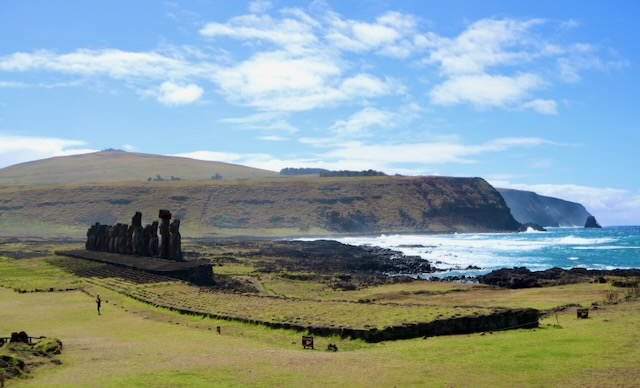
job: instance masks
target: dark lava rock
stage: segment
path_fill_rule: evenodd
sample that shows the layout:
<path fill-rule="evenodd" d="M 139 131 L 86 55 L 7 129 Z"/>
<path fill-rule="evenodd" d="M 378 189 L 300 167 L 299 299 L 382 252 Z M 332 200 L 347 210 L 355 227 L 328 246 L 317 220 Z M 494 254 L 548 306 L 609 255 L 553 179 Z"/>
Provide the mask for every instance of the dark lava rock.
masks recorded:
<path fill-rule="evenodd" d="M 588 228 L 601 228 L 601 227 L 594 216 L 590 216 L 586 218 L 585 226 L 583 227 Z"/>
<path fill-rule="evenodd" d="M 478 277 L 480 283 L 495 285 L 500 287 L 516 289 L 521 288 L 539 287 L 540 286 L 536 277 L 530 270 L 524 267 L 516 267 L 512 269 L 503 268 Z"/>
<path fill-rule="evenodd" d="M 493 285 L 508 288 L 524 288 L 570 284 L 585 282 L 596 282 L 601 283 L 606 280 L 603 276 L 628 277 L 636 278 L 640 276 L 640 269 L 589 270 L 584 268 L 574 268 L 567 270 L 560 268 L 553 268 L 542 271 L 531 271 L 524 267 L 518 267 L 514 268 L 503 268 L 478 277 L 477 278 L 480 283 Z"/>
<path fill-rule="evenodd" d="M 386 274 L 411 274 L 430 273 L 435 271 L 429 262 L 417 256 L 406 256 L 400 252 L 375 246 L 356 246 L 342 243 L 332 240 L 318 240 L 316 241 L 274 241 L 270 243 L 263 243 L 256 255 L 273 256 L 283 258 L 290 258 L 295 260 L 287 262 L 288 266 L 298 268 L 288 268 L 289 270 L 296 269 L 312 270 L 317 273 L 350 272 L 372 272 Z M 283 265 L 285 260 L 281 260 L 278 264 Z"/>

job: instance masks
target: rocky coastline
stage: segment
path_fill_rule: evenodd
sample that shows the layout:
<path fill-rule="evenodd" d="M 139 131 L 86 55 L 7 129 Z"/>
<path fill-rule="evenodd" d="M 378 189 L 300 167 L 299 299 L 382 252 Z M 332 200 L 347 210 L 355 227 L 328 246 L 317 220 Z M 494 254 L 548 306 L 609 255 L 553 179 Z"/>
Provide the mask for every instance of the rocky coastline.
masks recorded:
<path fill-rule="evenodd" d="M 591 270 L 583 268 L 564 269 L 560 268 L 552 268 L 541 271 L 532 271 L 524 267 L 504 268 L 477 276 L 438 277 L 428 275 L 440 272 L 433 264 L 419 256 L 406 255 L 399 251 L 375 246 L 358 246 L 345 244 L 332 240 L 315 240 L 311 241 L 293 240 L 274 241 L 264 240 L 244 240 L 219 243 L 230 249 L 241 249 L 254 258 L 269 257 L 260 268 L 260 272 L 285 272 L 287 277 L 299 280 L 325 280 L 335 287 L 347 290 L 367 286 L 393 282 L 415 281 L 418 277 L 433 280 L 475 282 L 505 288 L 523 288 L 540 287 L 587 282 L 608 282 L 607 278 L 620 278 L 628 280 L 618 282 L 623 286 L 636 286 L 640 277 L 640 269 Z M 480 269 L 475 266 L 464 269 Z"/>
<path fill-rule="evenodd" d="M 514 289 L 552 286 L 588 282 L 608 283 L 608 278 L 613 277 L 626 280 L 618 280 L 614 281 L 614 285 L 621 287 L 638 287 L 640 276 L 640 269 L 622 269 L 602 270 L 579 268 L 564 269 L 560 268 L 552 268 L 541 271 L 532 271 L 524 267 L 517 267 L 513 268 L 504 268 L 476 277 L 479 283 L 501 287 Z"/>

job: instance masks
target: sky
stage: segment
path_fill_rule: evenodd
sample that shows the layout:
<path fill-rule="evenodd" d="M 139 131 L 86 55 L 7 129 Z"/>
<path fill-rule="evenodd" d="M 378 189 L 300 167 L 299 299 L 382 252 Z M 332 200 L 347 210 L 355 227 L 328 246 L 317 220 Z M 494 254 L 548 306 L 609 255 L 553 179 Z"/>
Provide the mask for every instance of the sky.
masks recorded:
<path fill-rule="evenodd" d="M 640 165 L 640 116 L 637 95 L 640 84 L 640 22 L 640 2 L 629 0 L 532 1 L 334 0 L 284 1 L 160 0 L 0 0 L 0 168 L 32 160 L 110 149 L 228 162 L 275 171 L 288 167 L 314 167 L 335 170 L 378 170 L 388 174 L 481 177 L 496 187 L 521 189 L 581 203 L 604 225 L 640 225 L 640 182 L 634 167 Z"/>

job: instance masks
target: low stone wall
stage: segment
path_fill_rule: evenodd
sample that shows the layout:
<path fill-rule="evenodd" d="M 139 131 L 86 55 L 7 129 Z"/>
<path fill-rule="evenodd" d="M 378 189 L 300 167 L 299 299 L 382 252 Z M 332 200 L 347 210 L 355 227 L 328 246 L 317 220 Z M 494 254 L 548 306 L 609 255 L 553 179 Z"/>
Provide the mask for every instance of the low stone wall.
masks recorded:
<path fill-rule="evenodd" d="M 476 333 L 521 328 L 534 328 L 539 326 L 539 311 L 535 309 L 505 309 L 489 315 L 462 317 L 456 317 L 428 322 L 413 323 L 394 326 L 388 326 L 381 330 L 375 328 L 369 329 L 357 329 L 346 327 L 305 326 L 285 323 L 261 322 L 249 319 L 236 319 L 242 322 L 260 324 L 273 328 L 292 329 L 298 331 L 305 331 L 311 335 L 328 336 L 338 336 L 342 338 L 361 339 L 367 342 L 379 342 L 383 341 L 447 335 Z M 218 319 L 225 319 L 223 316 Z"/>
<path fill-rule="evenodd" d="M 532 308 L 512 309 L 501 309 L 490 314 L 486 315 L 455 317 L 427 322 L 414 323 L 392 326 L 388 326 L 381 330 L 376 328 L 368 329 L 358 329 L 347 327 L 336 327 L 301 325 L 292 323 L 272 322 L 244 317 L 237 317 L 175 307 L 151 302 L 138 296 L 125 293 L 129 297 L 152 305 L 156 307 L 161 307 L 187 315 L 198 315 L 214 319 L 240 322 L 249 324 L 262 325 L 274 329 L 287 329 L 325 337 L 338 336 L 342 338 L 361 339 L 367 342 L 374 342 L 446 335 L 467 334 L 523 328 L 535 328 L 539 326 L 540 311 Z"/>

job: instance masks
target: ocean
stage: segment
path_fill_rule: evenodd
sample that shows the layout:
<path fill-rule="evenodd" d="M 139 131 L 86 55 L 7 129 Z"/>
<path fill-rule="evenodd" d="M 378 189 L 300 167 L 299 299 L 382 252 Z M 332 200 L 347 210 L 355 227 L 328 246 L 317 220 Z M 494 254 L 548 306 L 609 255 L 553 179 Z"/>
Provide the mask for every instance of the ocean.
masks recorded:
<path fill-rule="evenodd" d="M 543 270 L 555 267 L 569 269 L 575 267 L 591 269 L 640 268 L 640 226 L 614 226 L 600 229 L 570 228 L 550 228 L 545 232 L 530 231 L 518 233 L 437 234 L 407 234 L 335 238 L 345 244 L 378 246 L 400 251 L 407 255 L 419 256 L 432 263 L 440 272 L 433 274 L 424 274 L 420 277 L 477 276 L 499 268 L 526 267 L 533 271 Z M 467 269 L 472 266 L 481 269 Z"/>

